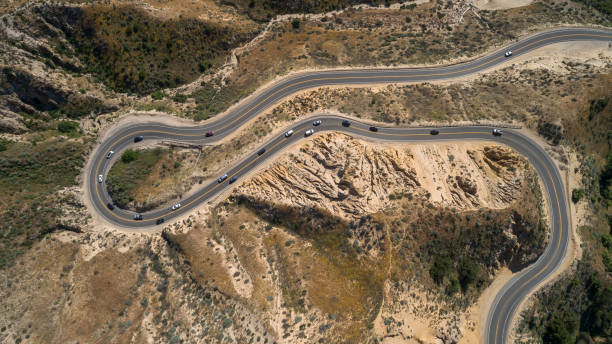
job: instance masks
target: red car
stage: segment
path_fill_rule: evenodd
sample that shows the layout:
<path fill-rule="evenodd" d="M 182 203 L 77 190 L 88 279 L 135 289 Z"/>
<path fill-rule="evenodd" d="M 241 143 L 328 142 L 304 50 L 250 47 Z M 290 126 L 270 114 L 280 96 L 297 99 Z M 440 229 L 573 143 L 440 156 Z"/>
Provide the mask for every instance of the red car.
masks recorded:
<path fill-rule="evenodd" d="M 205 136 L 208 137 L 210 137 L 214 135 L 214 132 L 212 131 L 208 131 L 210 132 L 207 132 Z"/>

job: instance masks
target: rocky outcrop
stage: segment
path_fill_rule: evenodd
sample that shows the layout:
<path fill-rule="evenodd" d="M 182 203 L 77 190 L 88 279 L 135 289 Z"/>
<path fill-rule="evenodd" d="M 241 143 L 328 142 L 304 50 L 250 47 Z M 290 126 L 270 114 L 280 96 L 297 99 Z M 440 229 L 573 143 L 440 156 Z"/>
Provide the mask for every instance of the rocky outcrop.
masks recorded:
<path fill-rule="evenodd" d="M 346 218 L 358 218 L 367 213 L 372 213 L 384 208 L 398 195 L 409 194 L 427 199 L 435 204 L 469 210 L 484 207 L 500 209 L 506 207 L 520 196 L 525 161 L 515 152 L 502 146 L 466 145 L 426 145 L 396 146 L 375 145 L 341 134 L 325 134 L 314 138 L 296 151 L 281 158 L 265 171 L 242 185 L 236 192 L 250 198 L 273 204 L 283 204 L 307 208 L 322 208 Z"/>
<path fill-rule="evenodd" d="M 420 185 L 415 172 L 411 166 L 412 158 L 406 150 L 380 148 L 364 144 L 360 141 L 344 135 L 331 134 L 315 137 L 314 140 L 303 145 L 298 152 L 284 156 L 266 171 L 241 186 L 238 192 L 247 195 L 255 196 L 263 201 L 275 203 L 284 202 L 302 207 L 317 208 L 322 207 L 333 213 L 355 217 L 365 213 L 374 212 L 385 206 L 391 194 L 397 190 L 413 190 Z"/>

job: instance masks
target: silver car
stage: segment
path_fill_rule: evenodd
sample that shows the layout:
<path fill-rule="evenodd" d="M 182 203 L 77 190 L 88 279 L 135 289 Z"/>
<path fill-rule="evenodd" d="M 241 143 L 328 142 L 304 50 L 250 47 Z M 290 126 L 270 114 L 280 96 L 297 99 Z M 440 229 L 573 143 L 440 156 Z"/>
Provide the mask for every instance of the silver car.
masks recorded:
<path fill-rule="evenodd" d="M 174 210 L 176 210 L 180 208 L 182 206 L 180 205 L 182 204 L 178 203 L 174 205 L 173 205 L 171 209 Z"/>
<path fill-rule="evenodd" d="M 290 130 L 286 132 L 285 132 L 284 136 L 285 134 L 285 137 L 290 137 L 294 132 L 294 130 L 292 129 Z"/>
<path fill-rule="evenodd" d="M 314 131 L 313 129 L 310 129 L 306 131 L 305 134 L 306 137 L 311 135 L 315 132 Z"/>
<path fill-rule="evenodd" d="M 103 182 L 103 175 L 102 174 L 98 176 L 98 182 L 101 183 Z"/>

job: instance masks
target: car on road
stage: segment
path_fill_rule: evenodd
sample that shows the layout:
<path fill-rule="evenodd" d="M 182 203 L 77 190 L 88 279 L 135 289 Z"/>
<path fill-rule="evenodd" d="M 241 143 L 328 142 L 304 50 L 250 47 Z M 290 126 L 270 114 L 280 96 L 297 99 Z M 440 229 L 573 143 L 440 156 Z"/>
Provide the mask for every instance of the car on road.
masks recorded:
<path fill-rule="evenodd" d="M 260 149 L 257 153 L 257 155 L 261 155 L 265 153 L 266 150 L 267 149 L 264 148 Z"/>
<path fill-rule="evenodd" d="M 143 218 L 141 214 L 135 214 L 133 217 L 134 220 L 138 221 L 143 219 Z"/>
<path fill-rule="evenodd" d="M 112 209 L 113 211 L 115 207 L 114 206 L 112 203 L 107 203 L 107 208 L 112 211 Z"/>
<path fill-rule="evenodd" d="M 103 175 L 99 175 L 98 178 L 98 182 L 101 183 L 103 182 Z"/>
<path fill-rule="evenodd" d="M 107 160 L 108 159 L 114 154 L 114 150 L 113 152 L 112 150 L 108 152 L 106 156 Z"/>
<path fill-rule="evenodd" d="M 512 52 L 513 51 L 509 50 L 505 52 L 505 57 L 509 57 L 512 56 Z"/>
<path fill-rule="evenodd" d="M 501 136 L 502 134 L 502 130 L 497 128 L 495 128 L 494 130 L 493 128 L 492 134 L 495 136 Z"/>
<path fill-rule="evenodd" d="M 304 135 L 305 136 L 307 137 L 308 136 L 312 135 L 314 132 L 314 130 L 312 129 L 310 129 L 306 131 Z"/>
<path fill-rule="evenodd" d="M 347 127 L 349 127 L 351 123 L 351 122 L 347 120 L 343 120 L 342 122 L 342 126 Z"/>
<path fill-rule="evenodd" d="M 173 205 L 171 209 L 174 210 L 176 210 L 180 208 L 182 206 L 180 205 L 182 204 L 178 203 L 174 205 Z"/>
<path fill-rule="evenodd" d="M 288 131 L 284 133 L 285 137 L 289 137 L 295 132 L 293 131 L 295 130 L 291 129 Z"/>
<path fill-rule="evenodd" d="M 313 122 L 313 126 L 318 126 L 322 123 L 321 120 L 316 120 Z"/>
<path fill-rule="evenodd" d="M 237 179 L 237 177 L 235 176 L 231 177 L 229 180 L 229 184 L 230 184 L 234 183 Z"/>
<path fill-rule="evenodd" d="M 164 218 L 159 218 L 161 219 L 157 219 L 156 222 L 157 225 L 164 223 L 165 219 L 164 221 Z"/>
<path fill-rule="evenodd" d="M 430 134 L 433 135 L 438 135 L 439 133 L 439 131 L 435 129 L 434 129 L 430 131 Z"/>
<path fill-rule="evenodd" d="M 210 131 L 205 134 L 206 137 L 210 137 L 214 135 L 214 132 L 212 131 Z"/>
<path fill-rule="evenodd" d="M 139 142 L 143 140 L 143 136 L 136 136 L 135 138 L 134 136 L 134 140 L 135 144 L 137 142 Z"/>
<path fill-rule="evenodd" d="M 226 178 L 227 180 L 228 175 L 226 174 L 222 175 L 221 177 L 219 177 L 217 181 L 219 182 L 217 183 L 222 183 Z"/>
<path fill-rule="evenodd" d="M 378 128 L 374 126 L 370 126 L 369 129 L 369 130 L 373 132 L 377 132 L 378 130 Z"/>

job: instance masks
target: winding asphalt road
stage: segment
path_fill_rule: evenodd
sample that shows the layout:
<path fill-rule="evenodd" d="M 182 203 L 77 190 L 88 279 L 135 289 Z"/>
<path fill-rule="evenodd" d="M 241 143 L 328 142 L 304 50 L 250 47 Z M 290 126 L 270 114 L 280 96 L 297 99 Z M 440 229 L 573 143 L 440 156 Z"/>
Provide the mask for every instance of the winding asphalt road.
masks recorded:
<path fill-rule="evenodd" d="M 106 205 L 113 202 L 106 190 L 105 183 L 97 181 L 99 175 L 106 176 L 114 161 L 126 148 L 134 144 L 134 137 L 142 135 L 145 142 L 169 140 L 202 144 L 211 144 L 227 136 L 258 115 L 276 104 L 285 97 L 306 89 L 334 85 L 347 85 L 419 82 L 456 78 L 484 71 L 505 61 L 543 46 L 559 42 L 576 41 L 612 41 L 612 31 L 583 28 L 569 28 L 545 32 L 522 40 L 504 49 L 468 62 L 454 65 L 423 68 L 371 69 L 322 71 L 297 74 L 283 79 L 246 100 L 223 116 L 201 126 L 185 127 L 168 126 L 158 123 L 143 123 L 119 128 L 95 150 L 91 157 L 85 185 L 96 213 L 115 225 L 131 228 L 155 226 L 157 220 L 163 218 L 167 221 L 188 212 L 230 187 L 229 180 L 233 177 L 240 178 L 271 156 L 304 137 L 305 130 L 313 128 L 316 133 L 328 131 L 343 132 L 353 136 L 382 140 L 410 142 L 425 141 L 460 140 L 464 141 L 483 140 L 499 142 L 511 147 L 528 158 L 543 182 L 547 198 L 552 229 L 549 243 L 543 254 L 535 263 L 518 274 L 505 285 L 495 299 L 488 316 L 485 338 L 486 343 L 502 344 L 506 342 L 512 317 L 525 297 L 557 269 L 565 256 L 569 240 L 569 220 L 565 192 L 559 172 L 552 160 L 538 144 L 514 130 L 505 130 L 503 136 L 495 137 L 491 135 L 492 128 L 480 126 L 439 128 L 439 135 L 430 135 L 429 128 L 379 128 L 378 132 L 370 132 L 368 124 L 353 121 L 349 127 L 342 126 L 342 117 L 325 115 L 301 121 L 291 127 L 296 131 L 290 138 L 280 135 L 266 143 L 227 171 L 228 178 L 221 183 L 213 181 L 181 201 L 182 207 L 174 212 L 169 206 L 144 213 L 141 221 L 132 219 L 135 213 L 116 207 L 111 211 Z M 505 50 L 513 50 L 513 55 L 507 59 L 504 55 Z M 311 124 L 317 118 L 323 123 L 316 127 Z M 207 131 L 215 131 L 215 136 L 204 137 Z M 115 152 L 110 159 L 105 158 L 110 150 Z M 262 149 L 266 149 L 263 154 L 257 154 Z"/>

